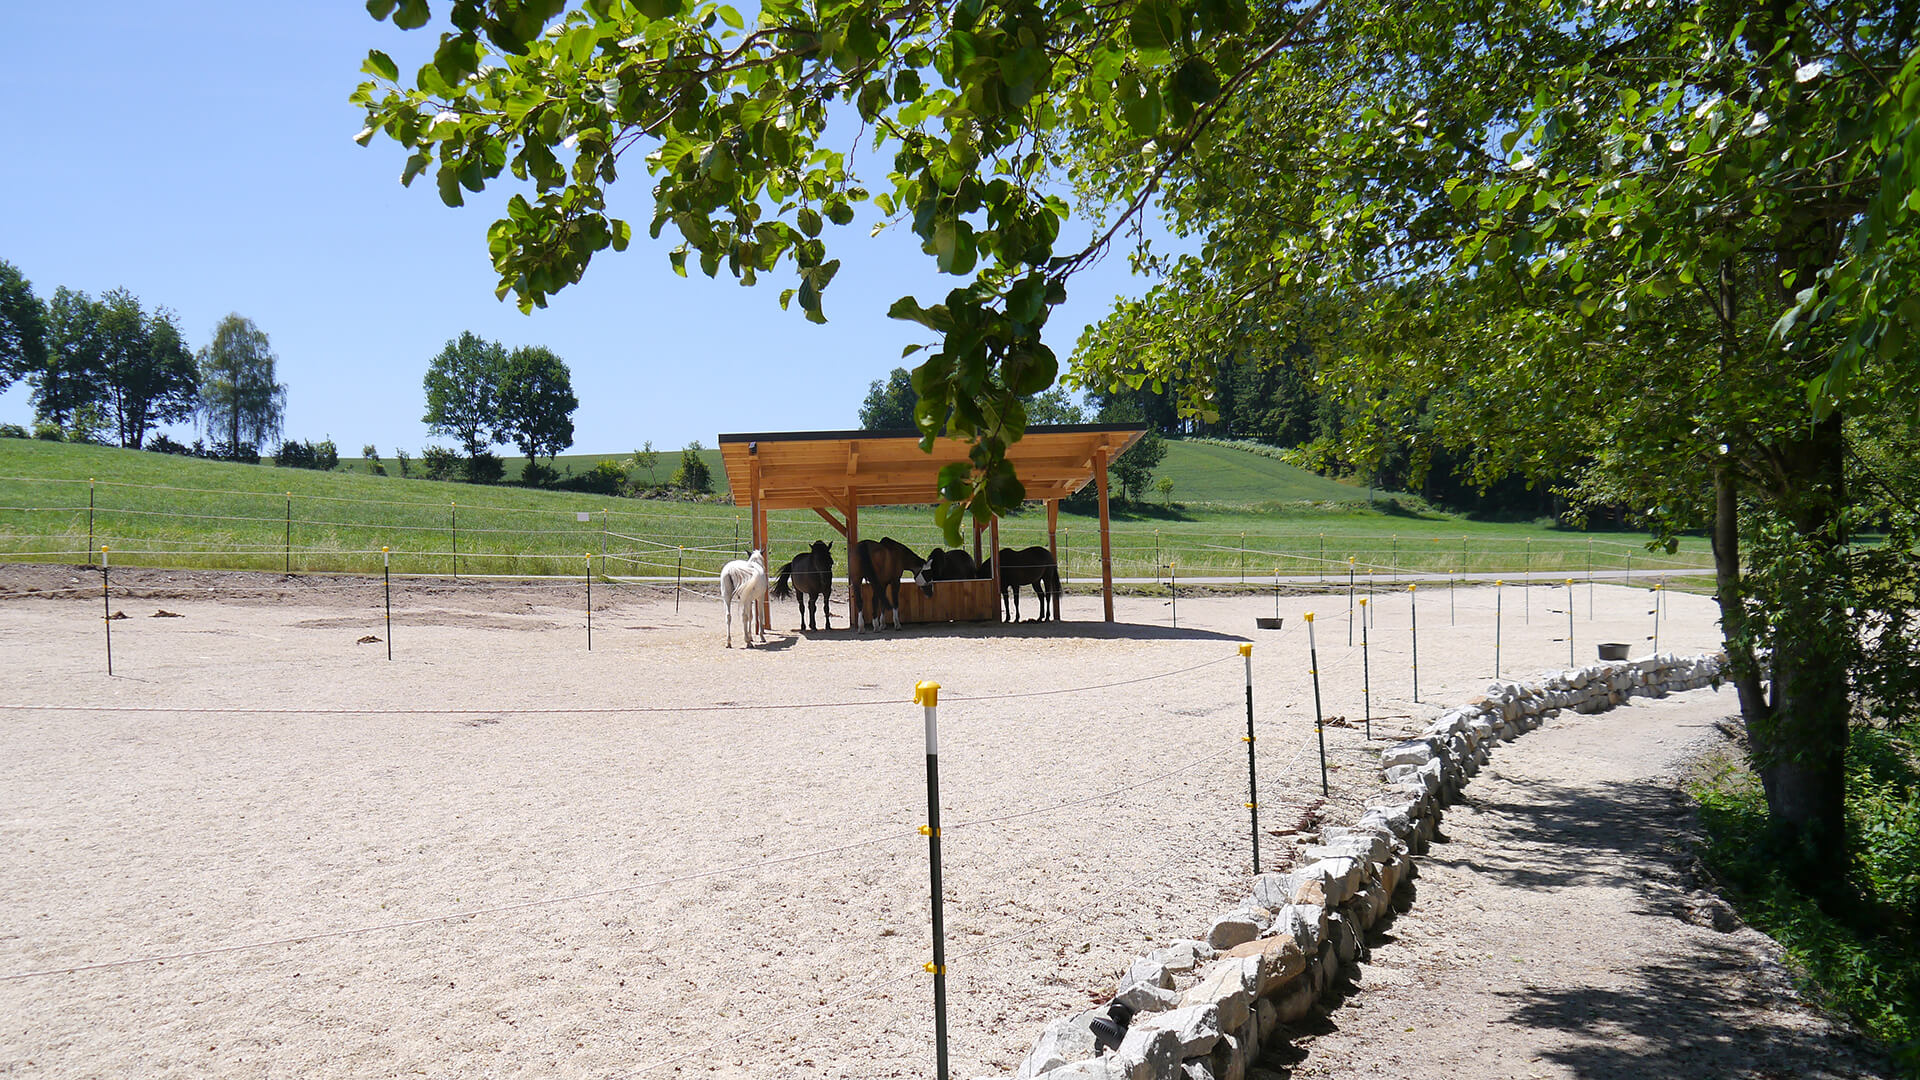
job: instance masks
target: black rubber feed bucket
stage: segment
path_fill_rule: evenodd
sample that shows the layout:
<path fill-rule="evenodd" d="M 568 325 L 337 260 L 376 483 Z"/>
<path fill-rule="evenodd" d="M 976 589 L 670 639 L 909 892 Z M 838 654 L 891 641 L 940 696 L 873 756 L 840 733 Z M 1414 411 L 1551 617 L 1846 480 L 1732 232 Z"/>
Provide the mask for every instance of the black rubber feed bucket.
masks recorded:
<path fill-rule="evenodd" d="M 1626 643 L 1599 643 L 1597 647 L 1599 659 L 1606 661 L 1619 661 L 1627 659 L 1630 645 Z"/>
<path fill-rule="evenodd" d="M 1259 629 L 1268 630 L 1277 630 L 1282 629 L 1283 619 L 1279 617 L 1256 617 L 1256 624 Z"/>

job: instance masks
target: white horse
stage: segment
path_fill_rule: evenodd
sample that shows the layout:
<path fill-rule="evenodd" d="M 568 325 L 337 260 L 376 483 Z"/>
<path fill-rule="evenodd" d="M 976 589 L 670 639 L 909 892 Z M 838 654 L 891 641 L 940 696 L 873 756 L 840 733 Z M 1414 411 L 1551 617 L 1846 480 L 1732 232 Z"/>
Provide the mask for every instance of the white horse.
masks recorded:
<path fill-rule="evenodd" d="M 760 605 L 768 598 L 769 586 L 765 557 L 761 551 L 755 549 L 746 560 L 734 560 L 725 564 L 720 573 L 720 591 L 727 618 L 727 647 L 731 649 L 731 630 L 734 600 L 741 599 L 745 605 L 743 620 L 744 640 L 746 647 L 751 648 L 753 634 L 757 626 L 761 642 L 766 643 L 766 629 L 760 618 Z"/>

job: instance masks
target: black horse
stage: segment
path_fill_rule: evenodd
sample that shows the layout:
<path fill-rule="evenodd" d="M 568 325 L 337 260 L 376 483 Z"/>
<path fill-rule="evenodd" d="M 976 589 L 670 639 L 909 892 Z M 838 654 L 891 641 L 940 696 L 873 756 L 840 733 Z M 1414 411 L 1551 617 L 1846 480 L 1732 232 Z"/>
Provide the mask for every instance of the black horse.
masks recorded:
<path fill-rule="evenodd" d="M 858 578 L 872 585 L 874 612 L 868 612 L 862 604 L 861 618 L 865 626 L 880 627 L 888 610 L 892 611 L 896 630 L 901 627 L 898 602 L 901 576 L 911 572 L 917 574 L 925 564 L 925 560 L 891 537 L 884 537 L 878 541 L 862 540 L 854 547 L 858 562 Z"/>
<path fill-rule="evenodd" d="M 979 568 L 970 555 L 958 548 L 947 552 L 935 547 L 928 555 L 924 565 L 915 575 L 916 582 L 926 596 L 933 596 L 933 582 L 944 580 L 963 580 L 981 577 Z"/>
<path fill-rule="evenodd" d="M 1060 621 L 1059 602 L 1062 590 L 1054 557 L 1047 547 L 1034 546 L 1023 549 L 1000 549 L 997 555 L 1003 606 L 1003 619 L 1008 618 L 1007 600 L 1009 591 L 1012 598 L 1011 621 L 1019 621 L 1019 598 L 1021 586 L 1032 586 L 1040 602 L 1039 621 L 1047 621 L 1050 611 L 1053 621 Z M 980 566 L 981 575 L 991 577 L 996 560 L 990 558 Z"/>
<path fill-rule="evenodd" d="M 783 599 L 797 590 L 796 602 L 803 630 L 818 630 L 818 620 L 815 614 L 816 598 L 826 618 L 826 629 L 831 630 L 831 596 L 833 564 L 830 542 L 815 540 L 810 551 L 799 554 L 777 571 L 778 577 L 773 589 L 773 595 Z"/>

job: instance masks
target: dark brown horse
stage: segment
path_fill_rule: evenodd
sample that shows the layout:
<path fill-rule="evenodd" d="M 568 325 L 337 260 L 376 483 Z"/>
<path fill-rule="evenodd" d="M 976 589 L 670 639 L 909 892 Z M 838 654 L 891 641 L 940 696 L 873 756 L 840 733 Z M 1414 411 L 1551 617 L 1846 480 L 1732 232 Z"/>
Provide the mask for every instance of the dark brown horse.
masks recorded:
<path fill-rule="evenodd" d="M 862 540 L 855 546 L 859 579 L 872 585 L 873 612 L 866 611 L 863 603 L 861 613 L 862 628 L 879 628 L 888 610 L 892 611 L 896 630 L 902 626 L 898 606 L 900 582 L 904 574 L 919 571 L 925 564 L 925 560 L 897 541 L 884 536 L 880 541 Z"/>
<path fill-rule="evenodd" d="M 1053 621 L 1060 621 L 1059 602 L 1062 590 L 1054 557 L 1047 547 L 1034 546 L 1023 549 L 1000 549 L 997 555 L 1003 606 L 1003 619 L 1008 618 L 1007 600 L 1009 591 L 1012 598 L 1011 619 L 1019 622 L 1019 595 L 1021 587 L 1032 586 L 1040 602 L 1039 622 L 1048 620 L 1050 610 Z M 979 567 L 982 576 L 992 577 L 995 559 L 990 558 Z"/>
<path fill-rule="evenodd" d="M 970 555 L 958 548 L 947 552 L 935 547 L 928 555 L 924 565 L 914 576 L 924 595 L 932 597 L 934 581 L 975 579 L 981 576 L 979 568 Z"/>
<path fill-rule="evenodd" d="M 818 620 L 815 614 L 816 599 L 825 616 L 827 630 L 831 629 L 831 597 L 833 562 L 830 542 L 815 540 L 809 551 L 799 554 L 777 571 L 778 577 L 772 591 L 773 596 L 784 599 L 797 590 L 796 602 L 803 630 L 818 630 Z"/>

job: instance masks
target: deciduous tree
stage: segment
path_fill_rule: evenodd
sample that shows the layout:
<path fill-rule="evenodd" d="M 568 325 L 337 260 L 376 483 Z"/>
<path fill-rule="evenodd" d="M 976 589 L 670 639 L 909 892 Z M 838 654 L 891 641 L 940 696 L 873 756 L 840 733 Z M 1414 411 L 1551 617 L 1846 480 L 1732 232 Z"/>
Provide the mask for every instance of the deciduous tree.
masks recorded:
<path fill-rule="evenodd" d="M 200 390 L 199 415 L 206 430 L 222 439 L 231 454 L 244 446 L 262 447 L 281 432 L 287 387 L 276 380 L 277 359 L 270 346 L 268 335 L 249 320 L 235 313 L 224 317 L 217 325 L 212 339 L 198 354 Z"/>
<path fill-rule="evenodd" d="M 499 415 L 498 390 L 508 355 L 501 345 L 464 330 L 458 338 L 450 340 L 431 362 L 424 378 L 426 409 L 423 419 L 431 432 L 458 439 L 470 462 L 478 461 L 494 443 L 493 431 Z"/>
<path fill-rule="evenodd" d="M 18 379 L 26 378 L 44 368 L 46 361 L 45 307 L 32 290 L 30 281 L 11 263 L 0 259 L 0 389 L 4 389 Z"/>
<path fill-rule="evenodd" d="M 496 439 L 517 445 L 531 463 L 541 455 L 551 460 L 557 453 L 573 444 L 573 415 L 580 403 L 571 388 L 570 370 L 561 359 L 544 346 L 524 346 L 513 350 L 505 363 L 498 389 Z"/>
<path fill-rule="evenodd" d="M 96 307 L 100 347 L 97 386 L 122 446 L 139 449 L 152 426 L 191 417 L 198 399 L 198 372 L 175 315 L 164 307 L 147 314 L 136 297 L 122 288 L 105 293 Z"/>

